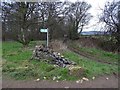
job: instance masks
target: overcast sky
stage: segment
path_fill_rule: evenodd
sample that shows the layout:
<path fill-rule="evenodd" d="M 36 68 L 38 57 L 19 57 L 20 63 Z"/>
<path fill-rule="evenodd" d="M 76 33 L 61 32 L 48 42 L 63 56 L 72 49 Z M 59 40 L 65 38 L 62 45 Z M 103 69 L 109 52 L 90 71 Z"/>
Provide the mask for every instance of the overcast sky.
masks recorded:
<path fill-rule="evenodd" d="M 91 4 L 93 6 L 91 8 L 89 11 L 93 15 L 93 18 L 90 21 L 89 25 L 87 25 L 86 27 L 89 27 L 89 28 L 84 28 L 84 30 L 83 31 L 99 31 L 102 25 L 103 25 L 103 23 L 102 24 L 99 24 L 97 23 L 99 21 L 98 15 L 100 15 L 102 13 L 102 10 L 100 10 L 104 8 L 105 3 L 109 1 L 109 2 L 112 2 L 113 0 L 67 0 L 67 1 L 75 2 L 75 1 L 86 1 L 88 4 Z M 11 1 L 11 0 L 2 0 L 2 1 Z M 29 1 L 29 0 L 21 0 L 21 1 Z M 60 0 L 60 1 L 66 1 L 66 0 Z M 34 1 L 37 1 L 37 0 L 32 0 L 34 2 Z M 45 0 L 45 1 L 49 1 L 49 0 Z M 41 0 L 41 1 L 44 1 L 44 0 Z M 115 0 L 115 1 L 118 1 L 118 0 Z M 51 2 L 52 0 L 50 0 Z M 16 1 L 17 1 L 17 0 Z M 38 0 L 39 1 L 39 0 Z M 54 1 L 54 0 L 53 0 Z"/>
<path fill-rule="evenodd" d="M 102 9 L 103 9 L 105 4 L 105 3 L 109 1 L 110 2 L 114 1 L 112 0 L 68 0 L 72 2 L 79 1 L 85 1 L 93 6 L 91 8 L 89 11 L 93 16 L 93 17 L 90 21 L 89 25 L 86 27 L 90 27 L 83 30 L 84 31 L 99 31 L 103 23 L 102 24 L 100 23 L 98 24 L 97 22 L 99 21 L 98 14 L 99 16 L 102 12 L 101 8 Z M 63 1 L 65 0 L 60 0 Z"/>

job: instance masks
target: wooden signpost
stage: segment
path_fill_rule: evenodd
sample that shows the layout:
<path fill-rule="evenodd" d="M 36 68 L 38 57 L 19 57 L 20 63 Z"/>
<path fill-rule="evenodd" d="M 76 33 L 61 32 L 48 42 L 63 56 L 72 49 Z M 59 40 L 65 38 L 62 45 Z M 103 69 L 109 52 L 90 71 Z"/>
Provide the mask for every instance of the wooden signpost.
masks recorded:
<path fill-rule="evenodd" d="M 48 46 L 48 29 L 40 29 L 40 32 L 47 33 L 47 48 Z"/>

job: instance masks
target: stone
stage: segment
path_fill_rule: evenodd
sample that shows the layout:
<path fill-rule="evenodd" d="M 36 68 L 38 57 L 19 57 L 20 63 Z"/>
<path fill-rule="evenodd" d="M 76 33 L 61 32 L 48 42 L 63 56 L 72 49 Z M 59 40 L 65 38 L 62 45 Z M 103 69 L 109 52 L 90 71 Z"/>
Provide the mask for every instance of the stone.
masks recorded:
<path fill-rule="evenodd" d="M 35 46 L 35 50 L 33 50 L 33 54 L 31 59 L 33 59 L 40 60 L 40 59 L 44 60 L 44 61 L 49 63 L 59 65 L 57 66 L 64 67 L 64 69 L 67 65 L 71 65 L 71 64 L 75 65 L 75 62 L 72 62 L 64 57 L 64 56 L 59 53 L 52 50 L 53 49 L 48 48 L 43 45 L 38 45 L 40 46 Z"/>

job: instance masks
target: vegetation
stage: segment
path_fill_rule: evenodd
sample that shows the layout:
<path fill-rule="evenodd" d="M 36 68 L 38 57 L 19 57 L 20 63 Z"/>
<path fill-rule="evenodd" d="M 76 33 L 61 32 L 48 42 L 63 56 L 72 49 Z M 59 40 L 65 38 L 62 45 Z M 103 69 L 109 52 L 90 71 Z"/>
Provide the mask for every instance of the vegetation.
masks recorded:
<path fill-rule="evenodd" d="M 83 47 L 79 45 L 80 44 L 73 42 L 75 43 L 71 43 L 69 44 L 70 46 L 71 47 L 78 50 L 78 51 L 86 54 L 87 55 L 89 55 L 96 58 L 96 59 L 100 59 L 106 61 L 114 63 L 118 63 L 118 58 L 119 58 L 117 53 L 110 52 L 104 51 L 98 48 L 93 48 Z"/>
<path fill-rule="evenodd" d="M 115 72 L 117 72 L 118 69 L 117 66 L 108 65 L 104 64 L 94 61 L 89 60 L 89 59 L 79 55 L 73 52 L 69 51 L 65 52 L 64 51 L 64 55 L 69 58 L 69 59 L 74 61 L 78 63 L 77 64 L 81 66 L 82 67 L 86 68 L 87 69 L 86 76 L 89 77 L 100 75 L 109 74 Z"/>
<path fill-rule="evenodd" d="M 120 47 L 120 1 L 116 1 L 106 4 L 103 10 L 103 14 L 100 17 L 100 21 L 105 24 L 105 31 L 108 31 L 107 35 L 80 36 L 80 34 L 84 28 L 90 28 L 85 25 L 88 25 L 90 20 L 92 17 L 89 12 L 91 5 L 86 2 L 83 1 L 79 2 L 73 2 L 75 3 L 67 2 L 51 2 L 53 3 L 47 2 L 14 2 L 8 3 L 3 1 L 1 5 L 2 12 L 1 16 L 2 16 L 2 38 L 5 42 L 2 43 L 2 48 L 0 46 L 0 50 L 2 49 L 2 53 L 3 63 L 3 74 L 11 77 L 17 79 L 38 79 L 36 78 L 51 80 L 55 79 L 62 80 L 75 80 L 79 79 L 83 77 L 92 78 L 93 76 L 97 76 L 107 74 L 118 73 L 118 68 L 117 66 L 120 55 L 118 55 Z M 64 46 L 64 50 L 59 50 L 64 56 L 72 61 L 74 61 L 78 64 L 75 66 L 79 66 L 86 70 L 84 72 L 80 77 L 72 75 L 68 69 L 69 68 L 63 68 L 44 62 L 45 60 L 42 59 L 38 61 L 36 60 L 30 60 L 32 55 L 32 51 L 36 45 L 45 44 L 45 41 L 36 41 L 39 40 L 46 40 L 46 33 L 41 33 L 39 29 L 48 28 L 49 42 L 53 40 L 63 40 L 62 42 L 58 43 L 60 47 Z M 89 47 L 85 47 L 83 43 L 78 41 L 86 41 L 87 45 L 91 45 L 93 48 Z M 54 51 L 57 46 L 54 41 L 52 46 L 52 42 L 50 46 Z M 98 47 L 94 46 L 99 37 L 100 42 Z M 91 44 L 90 40 L 95 42 Z M 65 48 L 67 44 L 68 48 Z M 101 46 L 102 48 L 104 50 L 101 50 Z"/>
<path fill-rule="evenodd" d="M 114 2 L 109 2 L 105 4 L 102 15 L 101 14 L 100 20 L 105 23 L 105 27 L 106 31 L 108 31 L 110 33 L 111 37 L 111 39 L 114 39 L 115 37 L 116 41 L 115 41 L 118 47 L 117 48 L 119 52 L 120 50 L 120 46 L 119 48 L 120 44 L 120 1 L 112 1 Z"/>
<path fill-rule="evenodd" d="M 78 66 L 80 66 L 86 69 L 86 70 L 83 76 L 80 77 L 76 77 L 71 75 L 69 75 L 69 70 L 67 68 L 55 67 L 54 65 L 50 64 L 47 63 L 42 60 L 41 61 L 31 60 L 30 59 L 32 54 L 32 50 L 31 50 L 35 44 L 35 43 L 39 43 L 38 42 L 39 41 L 35 42 L 35 41 L 30 43 L 28 48 L 23 48 L 22 44 L 15 42 L 4 42 L 2 43 L 3 47 L 2 46 L 3 52 L 3 74 L 11 77 L 17 79 L 35 79 L 39 78 L 42 79 L 53 80 L 53 78 L 54 76 L 59 77 L 60 75 L 60 78 L 56 78 L 56 80 L 76 80 L 82 78 L 84 76 L 85 77 L 92 78 L 94 76 L 102 75 L 107 74 L 116 73 L 118 69 L 117 65 L 110 65 L 104 64 L 94 61 L 89 60 L 89 59 L 79 55 L 73 52 L 69 51 L 63 51 L 63 55 L 67 58 L 76 62 Z M 40 43 L 42 43 L 43 42 L 39 42 Z M 109 58 L 109 55 L 108 56 Z"/>
<path fill-rule="evenodd" d="M 25 2 L 13 2 L 9 3 L 5 2 L 2 3 L 2 8 L 3 12 L 2 12 L 3 36 L 3 40 L 7 39 L 11 39 L 17 41 L 21 43 L 25 46 L 28 45 L 31 40 L 35 40 L 39 38 L 45 39 L 45 34 L 42 34 L 38 31 L 43 28 L 48 28 L 49 30 L 49 38 L 50 40 L 56 38 L 62 38 L 66 33 L 68 37 L 69 36 L 70 39 L 74 39 L 78 38 L 79 35 L 77 31 L 80 28 L 82 32 L 82 30 L 85 25 L 87 25 L 91 17 L 91 14 L 87 12 L 91 7 L 92 6 L 86 3 L 88 2 L 83 2 L 77 2 L 73 3 L 67 2 L 69 3 L 63 2 L 51 2 L 53 3 L 47 2 Z M 80 24 L 82 25 L 79 25 Z"/>

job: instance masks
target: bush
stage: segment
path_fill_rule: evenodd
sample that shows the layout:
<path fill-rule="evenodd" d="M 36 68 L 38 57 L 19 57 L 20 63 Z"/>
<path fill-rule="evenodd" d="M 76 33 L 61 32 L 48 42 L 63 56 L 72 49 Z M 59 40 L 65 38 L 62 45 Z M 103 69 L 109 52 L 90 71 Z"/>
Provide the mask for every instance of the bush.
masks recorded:
<path fill-rule="evenodd" d="M 116 43 L 115 43 L 111 41 L 104 41 L 99 44 L 100 48 L 106 51 L 112 51 L 112 52 L 116 51 L 118 47 L 117 47 Z"/>

